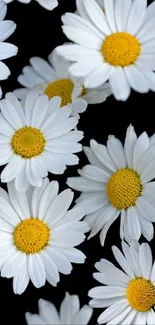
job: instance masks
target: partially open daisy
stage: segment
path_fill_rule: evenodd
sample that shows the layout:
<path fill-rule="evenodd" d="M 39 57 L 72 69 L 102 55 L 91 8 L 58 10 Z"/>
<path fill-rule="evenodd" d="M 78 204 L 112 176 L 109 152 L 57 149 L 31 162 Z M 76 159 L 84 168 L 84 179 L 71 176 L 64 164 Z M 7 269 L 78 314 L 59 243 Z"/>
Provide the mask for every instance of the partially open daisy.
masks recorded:
<path fill-rule="evenodd" d="M 75 190 L 83 192 L 77 200 L 77 206 L 84 207 L 86 215 L 85 220 L 89 225 L 92 230 L 89 238 L 94 237 L 101 229 L 100 238 L 101 244 L 104 245 L 106 235 L 113 222 L 121 215 L 120 232 L 121 239 L 125 238 L 129 242 L 134 239 L 139 240 L 142 233 L 147 240 L 151 240 L 153 236 L 153 227 L 152 222 L 155 222 L 155 201 L 154 197 L 155 187 L 155 182 L 150 182 L 155 176 L 155 146 L 150 146 L 150 141 L 145 131 L 137 138 L 134 128 L 130 125 L 127 130 L 124 148 L 119 140 L 113 136 L 109 136 L 107 143 L 107 147 L 98 143 L 94 140 L 90 140 L 90 148 L 85 146 L 84 150 L 90 164 L 85 166 L 82 170 L 79 170 L 80 177 L 72 177 L 67 180 L 67 184 Z"/>
<path fill-rule="evenodd" d="M 56 7 L 58 6 L 58 1 L 56 0 L 36 0 L 41 6 L 48 10 L 52 10 Z M 20 2 L 27 4 L 31 2 L 31 0 L 17 0 Z M 8 4 L 14 0 L 3 0 L 4 2 Z"/>
<path fill-rule="evenodd" d="M 137 242 L 132 242 L 130 247 L 124 241 L 122 244 L 123 254 L 117 247 L 113 246 L 112 248 L 115 258 L 123 271 L 122 271 L 116 267 L 106 259 L 102 259 L 94 265 L 99 272 L 93 274 L 94 278 L 103 285 L 94 288 L 89 291 L 88 295 L 93 298 L 90 302 L 90 306 L 97 308 L 102 308 L 109 307 L 103 312 L 102 312 L 98 319 L 98 323 L 101 324 L 116 325 L 114 324 L 131 325 L 129 324 L 136 325 L 155 324 L 155 314 L 154 310 L 155 302 L 155 261 L 152 266 L 152 255 L 150 247 L 147 243 L 140 244 Z"/>
<path fill-rule="evenodd" d="M 19 83 L 27 89 L 22 88 L 14 90 L 14 94 L 22 101 L 30 89 L 35 89 L 40 94 L 45 94 L 51 99 L 55 96 L 61 96 L 61 107 L 67 106 L 71 107 L 71 115 L 79 117 L 79 113 L 81 113 L 85 111 L 87 107 L 87 102 L 82 96 L 87 94 L 87 90 L 83 88 L 83 84 L 81 80 L 71 77 L 68 71 L 69 64 L 59 56 L 57 55 L 55 49 L 49 56 L 49 63 L 43 59 L 39 57 L 34 57 L 30 59 L 31 66 L 26 66 L 23 70 L 23 72 L 18 78 Z"/>
<path fill-rule="evenodd" d="M 29 185 L 29 184 L 40 187 L 42 184 L 42 178 L 46 177 L 49 172 L 56 174 L 62 174 L 66 168 L 66 165 L 73 165 L 78 164 L 79 159 L 74 153 L 81 151 L 82 147 L 78 142 L 83 138 L 83 132 L 79 131 L 71 131 L 77 124 L 79 120 L 75 117 L 70 117 L 71 111 L 71 107 L 64 107 L 62 111 L 60 105 L 61 101 L 61 97 L 54 97 L 49 101 L 46 95 L 39 96 L 37 92 L 33 91 L 26 96 L 24 110 L 15 96 L 11 93 L 6 94 L 5 99 L 0 101 L 0 106 L 1 110 L 0 117 L 0 165 L 8 164 L 1 174 L 1 182 L 8 182 L 14 179 L 17 190 L 22 191 L 26 191 Z"/>
<path fill-rule="evenodd" d="M 43 180 L 42 188 L 36 188 L 30 187 L 26 193 L 19 193 L 14 186 L 14 181 L 8 183 L 8 194 L 0 187 L 0 269 L 2 277 L 13 278 L 13 289 L 15 293 L 20 294 L 25 290 L 30 280 L 31 280 L 34 286 L 38 288 L 44 285 L 46 280 L 52 285 L 56 286 L 60 279 L 59 272 L 63 274 L 69 274 L 72 269 L 71 263 L 84 263 L 86 257 L 80 250 L 73 248 L 85 240 L 84 232 L 88 231 L 88 224 L 80 220 L 84 217 L 83 209 L 79 208 L 74 208 L 67 211 L 73 200 L 73 192 L 68 189 L 58 194 L 59 187 L 58 182 L 54 181 L 50 183 L 47 178 Z"/>
<path fill-rule="evenodd" d="M 104 6 L 105 14 L 95 0 L 77 0 L 77 8 L 80 16 L 68 12 L 64 16 L 67 22 L 63 27 L 63 31 L 68 38 L 76 44 L 64 45 L 57 48 L 58 53 L 68 60 L 74 62 L 68 70 L 77 77 L 84 77 L 84 86 L 87 88 L 93 88 L 102 85 L 105 81 L 109 80 L 112 91 L 116 99 L 125 101 L 129 97 L 131 88 L 140 93 L 146 93 L 150 89 L 155 91 L 155 76 L 153 72 L 155 69 L 155 18 L 154 14 L 155 10 L 155 2 L 146 8 L 147 4 L 147 0 L 142 1 L 138 0 L 133 1 L 129 0 L 104 0 Z"/>
<path fill-rule="evenodd" d="M 16 24 L 12 21 L 8 20 L 2 20 L 5 18 L 7 10 L 7 7 L 5 3 L 4 2 L 0 0 L 0 76 L 0 80 L 4 80 L 7 79 L 10 74 L 10 71 L 6 65 L 1 60 L 3 60 L 11 57 L 16 55 L 17 53 L 18 48 L 14 45 L 9 43 L 4 42 L 8 37 L 12 35 L 16 28 Z M 0 99 L 2 95 L 2 91 L 0 86 Z"/>
<path fill-rule="evenodd" d="M 60 312 L 58 313 L 54 304 L 45 300 L 41 299 L 39 301 L 39 315 L 28 313 L 26 313 L 26 320 L 28 325 L 40 324 L 45 325 L 59 325 L 57 324 L 64 325 L 87 325 L 92 315 L 92 308 L 87 305 L 84 305 L 80 310 L 80 304 L 79 297 L 76 295 L 70 295 L 67 292 L 61 304 L 60 308 Z"/>

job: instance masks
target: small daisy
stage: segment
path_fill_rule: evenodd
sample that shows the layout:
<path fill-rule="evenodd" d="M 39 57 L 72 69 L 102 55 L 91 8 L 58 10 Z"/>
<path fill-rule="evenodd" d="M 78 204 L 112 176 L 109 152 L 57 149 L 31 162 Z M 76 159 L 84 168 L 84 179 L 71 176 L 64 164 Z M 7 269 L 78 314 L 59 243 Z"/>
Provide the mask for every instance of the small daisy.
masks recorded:
<path fill-rule="evenodd" d="M 58 313 L 55 306 L 52 303 L 42 299 L 39 300 L 39 315 L 28 313 L 26 313 L 26 320 L 28 325 L 40 324 L 45 325 L 84 325 L 88 324 L 89 321 L 92 315 L 92 308 L 87 305 L 83 306 L 80 310 L 80 304 L 79 297 L 76 295 L 70 295 L 66 293 L 65 297 L 61 304 L 60 308 L 60 312 Z"/>
<path fill-rule="evenodd" d="M 60 279 L 59 272 L 63 274 L 70 274 L 72 269 L 71 263 L 84 263 L 85 259 L 85 255 L 80 251 L 73 247 L 78 245 L 84 241 L 85 237 L 84 233 L 88 230 L 88 224 L 80 220 L 84 217 L 83 209 L 76 207 L 68 211 L 73 199 L 73 192 L 68 189 L 62 192 L 58 196 L 59 184 L 55 181 L 49 183 L 47 178 L 43 180 L 42 188 L 34 188 L 30 187 L 26 193 L 19 193 L 16 189 L 13 181 L 8 184 L 8 194 L 0 187 L 0 269 L 2 277 L 13 278 L 13 289 L 15 294 L 22 294 L 27 287 L 30 279 L 34 286 L 38 288 L 44 286 L 46 279 L 51 285 L 56 286 Z"/>
<path fill-rule="evenodd" d="M 74 165 L 78 164 L 79 158 L 74 154 L 82 150 L 82 146 L 78 143 L 83 137 L 83 132 L 79 131 L 71 131 L 77 124 L 79 120 L 75 117 L 70 117 L 71 111 L 71 107 L 64 107 L 62 111 L 61 107 L 60 109 L 61 97 L 54 97 L 49 101 L 46 95 L 39 96 L 37 92 L 31 91 L 27 96 L 25 101 L 24 110 L 15 96 L 11 93 L 6 94 L 5 99 L 0 101 L 0 106 L 1 110 L 0 117 L 0 165 L 8 164 L 1 174 L 1 182 L 8 182 L 15 179 L 15 186 L 18 191 L 26 191 L 29 185 L 29 184 L 40 187 L 42 184 L 42 178 L 46 177 L 49 172 L 56 174 L 63 174 L 66 168 L 66 165 Z"/>
<path fill-rule="evenodd" d="M 8 20 L 2 20 L 5 18 L 7 10 L 7 8 L 6 4 L 2 1 L 0 1 L 0 76 L 0 80 L 4 80 L 7 79 L 10 74 L 10 71 L 6 65 L 1 60 L 3 60 L 11 57 L 16 55 L 18 50 L 17 47 L 12 44 L 4 42 L 2 41 L 4 41 L 12 35 L 16 28 L 16 24 L 12 21 Z M 2 91 L 0 86 L 0 99 L 2 96 Z"/>
<path fill-rule="evenodd" d="M 137 0 L 133 1 L 129 0 L 104 0 L 104 6 L 105 14 L 95 0 L 77 0 L 77 9 L 80 15 L 70 13 L 66 13 L 63 19 L 67 20 L 63 28 L 64 33 L 74 44 L 61 46 L 57 48 L 57 53 L 63 56 L 64 58 L 73 62 L 69 70 L 74 76 L 84 78 L 84 84 L 85 88 L 94 88 L 102 85 L 105 81 L 109 80 L 112 92 L 116 99 L 125 101 L 129 97 L 131 88 L 140 93 L 147 93 L 150 89 L 155 91 L 155 76 L 153 72 L 155 69 L 155 0 L 147 9 L 147 0 Z"/>
<path fill-rule="evenodd" d="M 123 253 L 115 246 L 112 247 L 113 254 L 118 263 L 121 267 L 123 271 L 122 271 L 116 267 L 106 259 L 102 259 L 94 265 L 100 273 L 94 273 L 93 277 L 103 285 L 93 288 L 88 292 L 89 297 L 93 298 L 90 302 L 90 306 L 97 308 L 102 308 L 109 307 L 103 312 L 102 312 L 98 319 L 98 324 L 118 325 L 116 324 L 127 325 L 146 325 L 144 324 L 155 325 L 155 314 L 154 310 L 155 300 L 155 261 L 152 266 L 152 255 L 150 247 L 147 243 L 140 244 L 137 242 L 132 242 L 130 247 L 123 241 L 122 246 Z"/>
<path fill-rule="evenodd" d="M 58 6 L 58 1 L 56 0 L 36 0 L 41 6 L 48 10 L 52 10 L 56 7 Z M 18 0 L 19 2 L 27 4 L 31 2 L 31 0 Z M 14 0 L 5 0 L 3 1 L 7 4 L 13 1 Z"/>
<path fill-rule="evenodd" d="M 101 229 L 100 238 L 101 245 L 104 245 L 106 235 L 113 222 L 121 215 L 120 230 L 120 235 L 121 239 L 125 238 L 129 242 L 132 240 L 139 240 L 141 234 L 150 241 L 153 237 L 153 227 L 152 222 L 155 222 L 155 182 L 150 182 L 155 176 L 155 146 L 150 146 L 150 141 L 148 136 L 145 131 L 137 138 L 134 128 L 130 125 L 127 130 L 124 148 L 119 140 L 113 136 L 109 136 L 107 143 L 107 147 L 98 143 L 94 140 L 90 140 L 90 147 L 83 148 L 90 163 L 81 170 L 79 170 L 80 177 L 72 177 L 67 180 L 67 184 L 75 190 L 83 192 L 77 200 L 77 206 L 84 207 L 86 216 L 85 220 L 89 225 L 92 230 L 89 238 L 94 237 Z"/>
<path fill-rule="evenodd" d="M 31 66 L 27 66 L 23 69 L 23 73 L 18 77 L 18 82 L 27 89 L 21 88 L 15 90 L 14 93 L 19 99 L 23 101 L 25 96 L 30 89 L 34 89 L 38 91 L 39 94 L 46 94 L 50 99 L 56 96 L 61 96 L 61 106 L 67 106 L 71 107 L 71 111 L 73 116 L 79 117 L 79 113 L 83 113 L 87 107 L 87 101 L 81 97 L 82 95 L 86 96 L 87 92 L 83 87 L 81 80 L 71 77 L 68 72 L 69 64 L 64 60 L 57 55 L 55 50 L 48 56 L 49 63 L 43 59 L 39 57 L 34 57 L 30 59 Z"/>

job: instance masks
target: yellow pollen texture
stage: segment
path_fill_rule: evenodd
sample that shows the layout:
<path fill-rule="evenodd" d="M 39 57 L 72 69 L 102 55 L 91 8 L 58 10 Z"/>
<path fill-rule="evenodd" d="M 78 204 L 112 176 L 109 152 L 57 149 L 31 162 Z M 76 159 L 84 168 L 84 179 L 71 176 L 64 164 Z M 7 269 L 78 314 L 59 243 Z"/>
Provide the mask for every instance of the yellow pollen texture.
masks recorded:
<path fill-rule="evenodd" d="M 121 210 L 129 208 L 131 206 L 135 205 L 135 203 L 138 197 L 141 196 L 142 188 L 140 178 L 137 173 L 133 170 L 128 168 L 124 168 L 126 169 L 121 169 L 114 173 L 109 180 L 107 184 L 107 195 L 109 200 L 114 207 Z"/>
<path fill-rule="evenodd" d="M 87 94 L 87 90 L 83 85 L 82 87 L 81 96 L 83 96 Z"/>
<path fill-rule="evenodd" d="M 32 127 L 23 127 L 15 132 L 12 138 L 11 145 L 12 148 L 14 153 L 26 159 L 28 159 L 39 155 L 44 151 L 45 143 L 46 142 L 44 137 L 40 130 Z"/>
<path fill-rule="evenodd" d="M 109 63 L 110 65 L 123 67 L 128 66 L 135 63 L 139 55 L 141 50 L 141 46 L 136 37 L 130 34 L 123 32 L 117 32 L 107 36 L 103 42 L 101 49 L 101 52 L 104 58 L 105 62 Z"/>
<path fill-rule="evenodd" d="M 60 96 L 61 98 L 61 107 L 66 106 L 67 104 L 72 102 L 72 93 L 74 89 L 74 86 L 73 82 L 69 79 L 59 79 L 49 84 L 45 90 L 45 94 L 49 97 L 49 99 L 53 98 L 55 96 Z"/>
<path fill-rule="evenodd" d="M 129 284 L 126 292 L 126 296 L 129 303 L 134 309 L 140 312 L 146 312 L 150 310 L 155 304 L 155 288 L 152 283 L 152 282 L 143 278 L 137 278 L 132 280 L 131 280 Z"/>
<path fill-rule="evenodd" d="M 48 244 L 50 236 L 50 230 L 44 222 L 38 219 L 35 219 L 31 218 L 20 222 L 15 229 L 13 234 L 14 242 L 14 243 L 18 250 L 27 254 L 28 255 L 37 253 L 44 249 Z"/>

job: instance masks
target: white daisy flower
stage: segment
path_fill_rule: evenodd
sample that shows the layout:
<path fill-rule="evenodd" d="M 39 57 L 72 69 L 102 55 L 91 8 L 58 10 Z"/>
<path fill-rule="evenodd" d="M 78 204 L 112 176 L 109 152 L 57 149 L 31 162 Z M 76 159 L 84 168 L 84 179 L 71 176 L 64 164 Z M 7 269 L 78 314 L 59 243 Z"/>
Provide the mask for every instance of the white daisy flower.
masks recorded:
<path fill-rule="evenodd" d="M 3 60 L 11 57 L 16 55 L 18 50 L 18 48 L 14 45 L 9 43 L 3 42 L 12 35 L 16 28 L 16 24 L 12 21 L 8 20 L 2 20 L 5 18 L 7 10 L 7 8 L 6 4 L 2 1 L 0 1 L 0 80 L 4 80 L 7 79 L 10 74 L 10 70 L 9 69 L 1 60 Z M 2 96 L 2 90 L 0 86 L 0 99 Z"/>
<path fill-rule="evenodd" d="M 79 113 L 83 113 L 87 107 L 87 101 L 81 97 L 80 99 L 80 95 L 86 95 L 86 91 L 83 87 L 82 81 L 76 78 L 74 78 L 68 73 L 69 63 L 64 60 L 57 55 L 55 50 L 48 56 L 49 63 L 43 59 L 39 57 L 34 57 L 30 59 L 31 66 L 27 66 L 23 69 L 23 73 L 18 77 L 18 82 L 27 89 L 22 88 L 14 90 L 14 93 L 19 99 L 23 101 L 26 95 L 30 89 L 35 89 L 40 94 L 46 94 L 50 99 L 56 96 L 61 96 L 61 106 L 67 106 L 71 107 L 72 116 L 76 116 L 79 117 Z"/>
<path fill-rule="evenodd" d="M 72 269 L 71 263 L 84 263 L 85 259 L 85 255 L 80 251 L 73 247 L 78 245 L 84 241 L 85 237 L 84 233 L 88 230 L 88 224 L 80 220 L 84 217 L 83 209 L 77 207 L 67 211 L 73 200 L 73 192 L 68 189 L 58 194 L 59 184 L 55 181 L 49 183 L 47 178 L 43 180 L 42 188 L 34 188 L 30 187 L 26 193 L 21 193 L 15 190 L 14 180 L 8 184 L 8 194 L 0 187 L 0 269 L 2 277 L 13 278 L 13 287 L 14 293 L 19 294 L 23 293 L 31 279 L 34 286 L 38 288 L 44 286 L 46 279 L 51 285 L 56 286 L 60 279 L 59 272 L 63 274 L 70 274 Z"/>
<path fill-rule="evenodd" d="M 133 1 L 129 0 L 104 0 L 104 6 L 105 14 L 95 0 L 77 0 L 77 8 L 81 17 L 75 14 L 67 13 L 63 16 L 63 22 L 65 21 L 63 28 L 64 33 L 69 39 L 75 43 L 71 45 L 64 45 L 57 48 L 57 53 L 61 55 L 66 59 L 74 62 L 69 69 L 70 73 L 77 77 L 84 77 L 84 86 L 87 88 L 94 88 L 102 85 L 105 81 L 109 80 L 112 91 L 116 99 L 125 101 L 129 97 L 131 88 L 140 93 L 146 93 L 150 89 L 155 91 L 155 74 L 151 71 L 155 69 L 155 1 L 147 8 L 147 0 L 137 0 Z"/>
<path fill-rule="evenodd" d="M 42 299 L 39 300 L 39 315 L 28 313 L 26 313 L 26 320 L 28 325 L 40 324 L 45 325 L 78 325 L 87 325 L 92 315 L 92 309 L 89 305 L 84 305 L 80 310 L 80 304 L 79 297 L 76 295 L 69 295 L 69 293 L 66 293 L 65 297 L 62 302 L 60 307 L 60 311 L 59 314 L 55 307 L 52 303 Z"/>
<path fill-rule="evenodd" d="M 85 166 L 82 170 L 79 170 L 80 177 L 72 177 L 67 180 L 67 184 L 74 189 L 82 192 L 77 201 L 77 206 L 83 207 L 86 215 L 85 220 L 89 225 L 92 230 L 89 238 L 94 237 L 101 229 L 100 238 L 101 245 L 104 245 L 106 235 L 113 222 L 121 215 L 120 230 L 120 235 L 121 239 L 125 238 L 129 242 L 132 240 L 139 240 L 141 233 L 149 242 L 153 237 L 153 227 L 152 222 L 155 222 L 155 182 L 150 182 L 155 176 L 155 146 L 150 146 L 150 141 L 148 136 L 145 131 L 137 138 L 134 128 L 130 125 L 127 130 L 124 148 L 119 140 L 113 136 L 109 136 L 107 143 L 107 147 L 98 143 L 94 140 L 90 140 L 90 148 L 85 146 L 84 150 L 90 164 Z"/>
<path fill-rule="evenodd" d="M 17 191 L 26 191 L 29 185 L 29 184 L 40 187 L 42 184 L 42 178 L 46 177 L 49 172 L 56 174 L 63 174 L 66 168 L 66 165 L 74 165 L 78 164 L 79 158 L 74 154 L 82 150 L 82 146 L 78 143 L 83 137 L 83 132 L 79 131 L 71 131 L 77 124 L 79 120 L 75 117 L 70 117 L 71 111 L 71 107 L 64 107 L 63 109 L 60 107 L 61 99 L 60 97 L 55 97 L 49 101 L 46 95 L 39 96 L 37 92 L 31 91 L 27 96 L 25 101 L 24 110 L 15 96 L 11 93 L 6 94 L 5 99 L 0 101 L 0 106 L 1 110 L 0 115 L 0 165 L 8 164 L 1 173 L 1 182 L 8 182 L 14 179 Z"/>
<path fill-rule="evenodd" d="M 52 10 L 58 6 L 58 1 L 56 0 L 36 0 L 41 6 L 48 10 Z M 31 0 L 18 0 L 19 2 L 27 4 L 31 2 Z M 7 4 L 8 4 L 12 2 L 14 0 L 2 0 Z"/>
<path fill-rule="evenodd" d="M 122 271 L 116 267 L 106 259 L 102 259 L 94 265 L 100 273 L 94 273 L 93 277 L 103 285 L 94 288 L 89 291 L 88 295 L 93 298 L 90 302 L 90 306 L 97 308 L 102 308 L 109 307 L 103 312 L 102 312 L 98 319 L 98 323 L 112 325 L 120 324 L 125 325 L 146 325 L 144 324 L 155 325 L 155 314 L 154 310 L 155 300 L 155 261 L 152 266 L 152 255 L 150 247 L 147 243 L 140 244 L 137 242 L 132 242 L 130 247 L 124 241 L 122 244 L 123 253 L 115 246 L 112 247 L 114 256 L 123 271 Z"/>

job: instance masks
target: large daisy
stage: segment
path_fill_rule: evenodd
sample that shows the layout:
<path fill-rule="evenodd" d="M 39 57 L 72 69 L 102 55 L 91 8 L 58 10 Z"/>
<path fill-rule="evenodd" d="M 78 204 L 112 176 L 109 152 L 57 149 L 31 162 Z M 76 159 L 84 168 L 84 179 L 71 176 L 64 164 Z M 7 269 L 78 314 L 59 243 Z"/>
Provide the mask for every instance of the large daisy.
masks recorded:
<path fill-rule="evenodd" d="M 74 153 L 81 151 L 82 147 L 78 142 L 83 138 L 83 132 L 79 131 L 71 131 L 77 124 L 79 120 L 75 117 L 70 117 L 71 111 L 71 107 L 64 107 L 62 110 L 60 106 L 61 101 L 61 97 L 55 97 L 49 101 L 46 95 L 39 96 L 37 92 L 33 91 L 27 95 L 25 102 L 24 109 L 23 108 L 15 96 L 11 93 L 6 94 L 5 99 L 0 101 L 0 106 L 1 110 L 0 117 L 0 165 L 8 164 L 1 174 L 1 182 L 8 182 L 14 179 L 17 190 L 24 191 L 28 188 L 29 184 L 40 187 L 42 184 L 42 178 L 46 177 L 49 172 L 56 174 L 62 174 L 66 168 L 66 165 L 73 165 L 78 164 L 79 159 Z"/>
<path fill-rule="evenodd" d="M 12 44 L 4 42 L 8 37 L 12 35 L 16 28 L 16 24 L 12 21 L 8 20 L 3 21 L 4 17 L 5 18 L 7 10 L 7 8 L 6 4 L 2 1 L 0 1 L 0 80 L 4 80 L 7 79 L 10 74 L 10 70 L 9 69 L 1 60 L 3 60 L 11 57 L 17 54 L 17 50 L 18 50 L 16 46 Z M 2 95 L 2 91 L 0 86 L 0 99 Z"/>
<path fill-rule="evenodd" d="M 98 323 L 112 325 L 120 324 L 125 325 L 146 325 L 144 324 L 155 325 L 155 314 L 154 310 L 155 300 L 155 261 L 152 266 L 152 255 L 150 247 L 147 243 L 140 244 L 137 242 L 132 242 L 130 247 L 124 241 L 122 244 L 123 254 L 117 247 L 113 246 L 112 248 L 115 258 L 123 271 L 122 271 L 116 267 L 106 259 L 102 259 L 94 265 L 99 272 L 93 274 L 94 278 L 103 285 L 94 288 L 89 291 L 88 295 L 93 298 L 90 302 L 90 306 L 97 308 L 104 308 L 109 307 L 104 311 L 102 312 L 98 319 Z"/>
<path fill-rule="evenodd" d="M 14 94 L 23 102 L 26 95 L 30 89 L 35 89 L 40 94 L 46 94 L 50 99 L 56 96 L 61 96 L 61 106 L 67 106 L 71 107 L 71 114 L 79 117 L 79 113 L 83 113 L 87 107 L 87 102 L 84 98 L 90 97 L 87 93 L 87 89 L 83 88 L 83 84 L 81 80 L 76 78 L 71 77 L 68 71 L 69 63 L 64 60 L 59 56 L 57 55 L 55 50 L 48 56 L 49 63 L 43 59 L 39 57 L 34 57 L 30 59 L 31 66 L 27 66 L 23 69 L 23 73 L 18 77 L 18 82 L 27 89 L 22 88 L 14 90 Z M 106 97 L 106 92 L 103 96 Z"/>
<path fill-rule="evenodd" d="M 65 19 L 65 24 L 63 27 L 63 31 L 68 38 L 76 44 L 64 45 L 57 48 L 58 53 L 68 60 L 74 62 L 68 70 L 77 77 L 84 77 L 84 86 L 87 88 L 93 88 L 102 85 L 105 81 L 109 80 L 112 91 L 117 100 L 125 100 L 129 97 L 131 88 L 140 93 L 146 93 L 150 89 L 155 91 L 155 76 L 153 72 L 155 68 L 155 1 L 147 8 L 147 0 L 142 1 L 138 0 L 133 1 L 129 0 L 104 0 L 104 6 L 105 14 L 95 0 L 77 0 L 77 8 L 81 17 L 75 14 L 70 13 L 66 13 L 63 19 Z"/>
<path fill-rule="evenodd" d="M 121 215 L 120 230 L 120 235 L 121 239 L 125 238 L 129 242 L 134 239 L 139 240 L 141 233 L 148 240 L 153 239 L 153 227 L 152 222 L 155 222 L 155 182 L 150 182 L 155 176 L 155 145 L 150 145 L 150 141 L 145 131 L 137 138 L 134 128 L 130 125 L 127 130 L 124 147 L 118 139 L 113 136 L 109 136 L 107 143 L 107 147 L 98 143 L 94 140 L 90 140 L 90 147 L 83 148 L 90 163 L 81 170 L 79 170 L 80 177 L 73 177 L 68 179 L 67 184 L 75 190 L 83 192 L 77 200 L 77 206 L 84 207 L 86 216 L 85 220 L 89 225 L 92 230 L 89 238 L 94 237 L 101 229 L 100 238 L 101 244 L 104 245 L 106 235 L 113 222 Z"/>
<path fill-rule="evenodd" d="M 48 10 L 52 10 L 56 7 L 58 6 L 58 1 L 56 0 L 36 0 L 41 6 Z M 31 0 L 18 0 L 19 2 L 27 4 L 31 2 Z M 14 0 L 4 0 L 4 2 L 8 4 Z"/>
<path fill-rule="evenodd" d="M 13 278 L 13 289 L 15 293 L 20 294 L 25 290 L 31 280 L 34 286 L 38 288 L 44 285 L 46 280 L 52 285 L 56 286 L 60 279 L 59 272 L 63 274 L 67 274 L 71 273 L 72 267 L 71 263 L 84 263 L 86 257 L 80 250 L 73 248 L 84 241 L 85 237 L 84 233 L 89 230 L 87 223 L 80 221 L 84 215 L 82 208 L 74 208 L 67 211 L 73 200 L 73 192 L 68 189 L 58 194 L 59 187 L 58 182 L 54 181 L 50 183 L 47 178 L 43 180 L 42 188 L 36 188 L 30 187 L 26 193 L 19 193 L 14 186 L 14 181 L 8 183 L 8 194 L 0 187 L 0 269 L 2 277 Z"/>
<path fill-rule="evenodd" d="M 92 315 L 92 308 L 87 305 L 84 305 L 80 310 L 80 304 L 79 297 L 76 295 L 69 295 L 69 293 L 66 293 L 65 297 L 62 302 L 60 308 L 60 312 L 58 313 L 54 304 L 48 301 L 41 299 L 39 301 L 39 315 L 28 313 L 26 313 L 26 320 L 28 325 L 40 324 L 45 325 L 87 325 Z"/>

